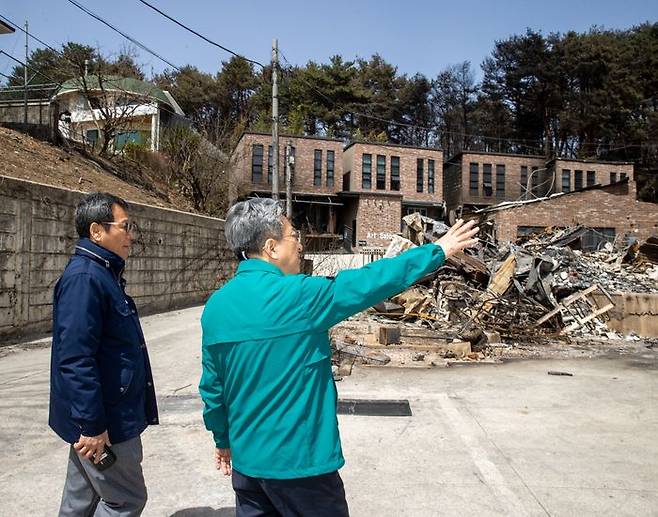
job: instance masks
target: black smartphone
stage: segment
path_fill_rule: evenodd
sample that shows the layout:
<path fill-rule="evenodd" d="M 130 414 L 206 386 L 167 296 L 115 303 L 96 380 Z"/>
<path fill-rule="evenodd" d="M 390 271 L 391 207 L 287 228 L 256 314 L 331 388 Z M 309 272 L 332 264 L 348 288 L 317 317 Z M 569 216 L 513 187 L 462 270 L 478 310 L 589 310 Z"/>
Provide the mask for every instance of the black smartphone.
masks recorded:
<path fill-rule="evenodd" d="M 114 452 L 106 444 L 104 447 L 104 452 L 102 453 L 100 461 L 97 463 L 95 463 L 96 455 L 93 456 L 92 463 L 99 471 L 105 470 L 114 464 L 116 460 L 116 456 Z"/>

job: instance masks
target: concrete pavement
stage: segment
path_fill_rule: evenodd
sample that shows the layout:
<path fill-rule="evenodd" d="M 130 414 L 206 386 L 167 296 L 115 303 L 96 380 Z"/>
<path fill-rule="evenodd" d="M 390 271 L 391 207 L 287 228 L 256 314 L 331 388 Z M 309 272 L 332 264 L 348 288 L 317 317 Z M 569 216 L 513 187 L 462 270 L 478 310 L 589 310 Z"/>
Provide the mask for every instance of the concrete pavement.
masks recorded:
<path fill-rule="evenodd" d="M 540 360 L 428 370 L 415 369 L 359 368 L 337 385 L 342 398 L 409 399 L 413 415 L 409 417 L 340 416 L 339 420 L 347 464 L 342 472 L 352 516 L 519 515 L 583 516 L 590 515 L 658 515 L 658 353 L 650 348 L 634 354 L 582 360 Z M 213 444 L 201 421 L 201 406 L 196 389 L 199 377 L 200 307 L 143 318 L 150 350 L 161 414 L 161 424 L 143 434 L 145 453 L 144 468 L 150 495 L 145 516 L 232 517 L 234 504 L 230 482 L 213 469 Z M 49 348 L 45 345 L 0 350 L 0 516 L 55 516 L 63 484 L 67 447 L 47 427 Z M 548 376 L 547 370 L 570 371 L 574 377 Z"/>

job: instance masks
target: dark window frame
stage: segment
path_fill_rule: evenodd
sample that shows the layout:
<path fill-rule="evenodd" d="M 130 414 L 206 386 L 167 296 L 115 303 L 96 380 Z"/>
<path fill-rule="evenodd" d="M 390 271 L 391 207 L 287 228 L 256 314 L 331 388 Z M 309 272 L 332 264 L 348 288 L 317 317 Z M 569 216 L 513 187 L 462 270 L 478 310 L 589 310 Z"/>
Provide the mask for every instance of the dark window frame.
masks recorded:
<path fill-rule="evenodd" d="M 609 173 L 610 177 L 610 183 L 616 183 L 617 181 L 617 172 L 611 172 Z"/>
<path fill-rule="evenodd" d="M 252 144 L 252 158 L 251 177 L 252 183 L 262 183 L 263 179 L 263 160 L 264 146 L 261 144 Z M 259 149 L 259 153 L 255 152 Z"/>
<path fill-rule="evenodd" d="M 505 197 L 505 176 L 506 168 L 505 164 L 496 164 L 496 197 Z"/>
<path fill-rule="evenodd" d="M 574 170 L 574 190 L 578 190 L 583 188 L 583 171 L 581 170 Z"/>
<path fill-rule="evenodd" d="M 493 196 L 492 173 L 493 167 L 491 163 L 482 163 L 482 173 L 483 181 L 482 183 L 484 196 L 489 197 Z"/>
<path fill-rule="evenodd" d="M 586 173 L 586 187 L 590 187 L 596 184 L 596 172 L 594 171 L 588 170 Z"/>
<path fill-rule="evenodd" d="M 567 193 L 571 192 L 571 170 L 569 169 L 562 169 L 561 186 L 561 190 L 563 193 Z"/>
<path fill-rule="evenodd" d="M 428 193 L 435 193 L 435 160 L 431 159 L 428 159 Z"/>
<path fill-rule="evenodd" d="M 390 160 L 391 178 L 391 191 L 400 191 L 401 186 L 400 177 L 400 156 L 391 156 Z"/>
<path fill-rule="evenodd" d="M 274 159 L 273 150 L 273 146 L 269 144 L 268 149 L 268 163 L 267 167 L 268 173 L 267 178 L 267 182 L 271 184 L 272 183 L 273 165 L 273 157 Z"/>
<path fill-rule="evenodd" d="M 327 150 L 326 161 L 326 187 L 334 187 L 335 163 L 335 151 L 331 150 Z"/>
<path fill-rule="evenodd" d="M 520 167 L 520 187 L 521 185 L 520 192 L 521 196 L 523 196 L 527 193 L 528 189 L 528 165 L 524 165 Z"/>
<path fill-rule="evenodd" d="M 372 187 L 372 154 L 364 153 L 362 155 L 362 189 L 370 190 Z M 368 159 L 366 162 L 366 156 Z"/>
<path fill-rule="evenodd" d="M 424 159 L 420 158 L 417 158 L 416 183 L 416 193 L 422 193 L 424 189 Z"/>
<path fill-rule="evenodd" d="M 469 191 L 470 195 L 474 195 L 475 196 L 479 195 L 479 162 L 469 162 Z"/>
<path fill-rule="evenodd" d="M 377 154 L 376 157 L 376 190 L 386 190 L 386 156 Z"/>
<path fill-rule="evenodd" d="M 322 163 L 323 153 L 321 149 L 314 149 L 314 167 L 313 186 L 322 186 Z"/>

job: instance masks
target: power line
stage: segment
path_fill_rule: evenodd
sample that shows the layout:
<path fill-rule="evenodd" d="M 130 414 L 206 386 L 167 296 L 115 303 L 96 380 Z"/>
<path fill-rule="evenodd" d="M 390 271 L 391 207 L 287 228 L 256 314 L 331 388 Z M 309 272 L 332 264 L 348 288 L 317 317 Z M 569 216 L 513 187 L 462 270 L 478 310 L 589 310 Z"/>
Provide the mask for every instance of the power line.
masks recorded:
<path fill-rule="evenodd" d="M 54 80 L 45 74 L 10 55 L 2 50 L 0 50 L 0 54 L 6 55 L 8 57 L 19 64 L 36 73 L 40 75 L 52 83 L 59 84 L 61 84 L 60 83 Z"/>
<path fill-rule="evenodd" d="M 61 53 L 54 48 L 38 38 L 31 33 L 27 31 L 23 28 L 10 20 L 6 17 L 0 13 L 0 17 L 15 28 L 23 32 L 36 41 L 40 43 L 49 49 L 61 55 Z"/>
<path fill-rule="evenodd" d="M 347 106 L 343 106 L 338 104 L 312 84 L 301 77 L 299 79 L 305 84 L 312 89 L 335 108 L 340 108 L 354 115 L 364 118 L 372 119 L 392 125 L 416 129 L 449 135 L 494 140 L 499 142 L 516 143 L 532 149 L 541 149 L 541 142 L 537 140 L 504 138 L 462 133 L 450 131 L 442 131 L 436 126 L 432 127 L 416 125 L 384 118 L 353 110 Z M 280 52 L 284 60 L 288 65 L 293 66 L 283 53 L 284 52 Z M 289 74 L 291 69 L 281 69 Z M 527 144 L 529 143 L 537 145 L 536 147 Z"/>
<path fill-rule="evenodd" d="M 243 59 L 246 61 L 259 66 L 265 69 L 265 65 L 257 61 L 248 58 L 212 40 L 196 31 L 164 12 L 145 0 L 137 0 L 184 29 L 204 40 L 204 41 L 229 53 L 236 57 Z"/>
<path fill-rule="evenodd" d="M 67 1 L 93 18 L 99 21 L 131 42 L 143 50 L 156 57 L 167 64 L 171 67 L 181 73 L 181 69 L 136 39 L 130 36 L 99 16 L 80 4 L 75 0 L 67 0 Z"/>

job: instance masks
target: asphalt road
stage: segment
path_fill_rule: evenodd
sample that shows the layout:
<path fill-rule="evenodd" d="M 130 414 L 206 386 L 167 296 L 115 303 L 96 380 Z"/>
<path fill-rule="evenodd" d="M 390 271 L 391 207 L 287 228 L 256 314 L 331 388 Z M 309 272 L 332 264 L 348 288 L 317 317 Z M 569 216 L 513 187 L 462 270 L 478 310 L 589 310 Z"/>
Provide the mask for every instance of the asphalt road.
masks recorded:
<path fill-rule="evenodd" d="M 646 349 L 630 354 L 591 359 L 517 361 L 505 364 L 426 369 L 359 368 L 338 384 L 340 397 L 360 399 L 408 399 L 413 415 L 404 417 L 339 416 L 346 464 L 342 471 L 352 516 L 487 516 L 491 515 L 630 516 L 658 515 L 658 351 Z M 234 502 L 230 482 L 213 469 L 212 442 L 201 421 L 201 405 L 196 388 L 200 374 L 200 307 L 143 318 L 152 361 L 161 414 L 161 425 L 147 430 L 144 435 L 144 469 L 150 496 L 144 516 L 232 517 Z M 47 428 L 49 350 L 47 342 L 0 350 L 0 516 L 56 516 L 64 478 L 67 447 Z M 569 371 L 573 377 L 546 375 L 549 370 Z"/>

